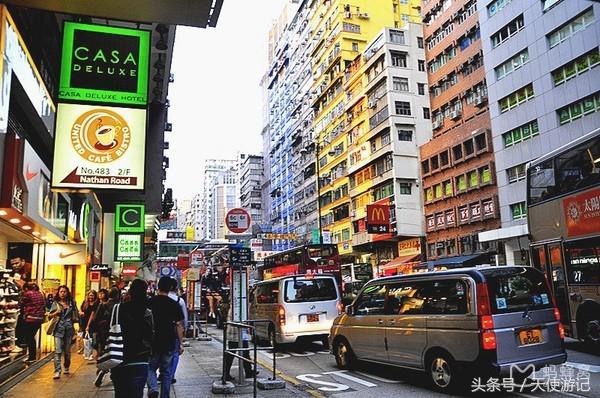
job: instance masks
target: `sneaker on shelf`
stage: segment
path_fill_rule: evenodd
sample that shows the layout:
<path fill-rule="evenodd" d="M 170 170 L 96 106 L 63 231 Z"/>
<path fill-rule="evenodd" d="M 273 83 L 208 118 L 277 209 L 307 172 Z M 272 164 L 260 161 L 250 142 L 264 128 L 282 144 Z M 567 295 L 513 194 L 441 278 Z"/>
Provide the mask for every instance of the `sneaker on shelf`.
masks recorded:
<path fill-rule="evenodd" d="M 8 309 L 4 310 L 4 313 L 9 315 L 14 314 L 16 314 L 20 310 L 12 308 L 14 309 Z"/>
<path fill-rule="evenodd" d="M 59 379 L 60 377 L 60 372 L 54 372 L 53 379 Z"/>
<path fill-rule="evenodd" d="M 14 353 L 19 353 L 24 351 L 23 348 L 19 347 L 20 346 L 16 346 L 10 350 Z"/>
<path fill-rule="evenodd" d="M 4 327 L 4 329 L 3 329 L 5 333 L 12 332 L 16 331 L 15 330 L 14 328 L 10 327 Z"/>
<path fill-rule="evenodd" d="M 4 297 L 1 301 L 0 299 L 0 306 L 4 306 L 7 305 L 7 302 L 5 298 Z"/>

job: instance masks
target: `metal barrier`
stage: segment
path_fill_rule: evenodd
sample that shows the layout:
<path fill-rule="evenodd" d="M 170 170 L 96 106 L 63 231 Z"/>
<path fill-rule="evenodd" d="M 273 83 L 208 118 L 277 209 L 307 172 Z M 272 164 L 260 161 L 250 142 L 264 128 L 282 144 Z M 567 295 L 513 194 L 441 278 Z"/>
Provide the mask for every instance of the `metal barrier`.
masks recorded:
<path fill-rule="evenodd" d="M 222 385 L 226 384 L 226 360 L 226 356 L 230 355 L 244 362 L 252 363 L 253 367 L 253 397 L 257 397 L 257 350 L 273 350 L 273 355 L 272 378 L 269 379 L 275 381 L 276 377 L 276 362 L 275 347 L 258 347 L 258 340 L 256 334 L 256 323 L 269 323 L 274 325 L 271 320 L 248 320 L 243 322 L 232 322 L 228 321 L 224 323 L 223 334 L 223 354 Z M 238 343 L 238 348 L 229 348 L 227 337 L 227 327 L 233 327 L 238 329 L 238 335 L 240 339 Z M 241 332 L 244 328 L 251 331 L 251 336 L 254 343 L 252 348 L 244 348 Z M 248 352 L 252 350 L 253 352 L 253 358 L 251 359 L 245 357 L 236 352 Z M 241 379 L 242 370 L 242 366 L 240 366 L 239 372 L 239 376 Z"/>
<path fill-rule="evenodd" d="M 192 311 L 192 318 L 190 322 L 192 326 L 193 334 L 192 338 L 201 341 L 209 341 L 212 339 L 208 334 L 208 319 L 206 315 L 203 320 L 201 316 L 202 310 L 198 311 Z M 204 324 L 204 328 L 202 327 Z"/>

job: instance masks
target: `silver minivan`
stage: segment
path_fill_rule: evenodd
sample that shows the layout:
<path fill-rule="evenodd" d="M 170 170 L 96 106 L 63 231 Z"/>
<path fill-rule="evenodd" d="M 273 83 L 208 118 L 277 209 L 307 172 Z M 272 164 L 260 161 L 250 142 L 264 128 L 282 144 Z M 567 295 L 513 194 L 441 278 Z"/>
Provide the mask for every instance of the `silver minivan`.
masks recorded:
<path fill-rule="evenodd" d="M 446 271 L 406 275 L 375 279 L 365 285 L 353 303 L 346 308 L 346 312 L 335 320 L 330 333 L 331 350 L 340 369 L 351 368 L 357 359 L 394 365 L 425 371 L 433 387 L 440 390 L 448 390 L 460 384 L 461 374 L 503 377 L 512 377 L 518 381 L 524 378 L 535 369 L 551 364 L 559 364 L 566 361 L 564 342 L 564 330 L 560 322 L 560 315 L 551 295 L 544 275 L 533 267 L 513 266 L 464 268 Z"/>
<path fill-rule="evenodd" d="M 336 280 L 333 276 L 293 275 L 256 283 L 250 296 L 249 315 L 251 319 L 267 319 L 273 321 L 271 325 L 259 323 L 256 331 L 259 338 L 268 339 L 273 346 L 282 343 L 293 343 L 299 338 L 310 340 L 320 340 L 327 347 L 329 333 L 334 319 L 342 312 L 341 297 Z"/>

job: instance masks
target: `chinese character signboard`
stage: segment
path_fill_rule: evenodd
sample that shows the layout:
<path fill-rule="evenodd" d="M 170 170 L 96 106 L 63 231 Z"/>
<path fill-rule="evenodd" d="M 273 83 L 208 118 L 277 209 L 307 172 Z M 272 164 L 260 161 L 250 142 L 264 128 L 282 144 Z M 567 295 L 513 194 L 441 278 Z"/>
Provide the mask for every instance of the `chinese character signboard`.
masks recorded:
<path fill-rule="evenodd" d="M 563 202 L 563 208 L 565 217 L 568 237 L 577 236 L 600 232 L 600 189 L 595 189 L 578 195 L 575 195 L 565 198 Z"/>
<path fill-rule="evenodd" d="M 232 267 L 237 268 L 249 266 L 251 261 L 251 252 L 250 248 L 229 248 L 230 260 L 229 262 Z"/>
<path fill-rule="evenodd" d="M 116 204 L 115 219 L 115 232 L 132 232 L 143 233 L 145 226 L 145 206 L 142 204 Z"/>
<path fill-rule="evenodd" d="M 444 229 L 445 227 L 445 217 L 444 213 L 439 213 L 435 215 L 436 223 L 436 228 L 439 229 Z"/>
<path fill-rule="evenodd" d="M 144 234 L 125 234 L 117 233 L 115 237 L 115 261 L 142 261 Z"/>
<path fill-rule="evenodd" d="M 110 26 L 65 22 L 64 30 L 59 95 L 60 100 L 80 102 L 110 103 L 144 107 L 147 103 L 150 48 L 150 31 Z"/>
<path fill-rule="evenodd" d="M 445 214 L 445 222 L 447 227 L 455 226 L 455 212 L 453 208 L 452 210 L 446 211 Z"/>
<path fill-rule="evenodd" d="M 482 201 L 483 213 L 483 217 L 486 218 L 491 218 L 495 217 L 496 213 L 496 209 L 494 197 L 486 200 Z"/>
<path fill-rule="evenodd" d="M 371 234 L 390 233 L 390 212 L 389 205 L 377 205 L 373 204 L 371 205 L 367 205 L 367 232 Z"/>
<path fill-rule="evenodd" d="M 434 231 L 436 225 L 435 218 L 432 214 L 431 216 L 427 216 L 426 221 L 427 232 L 428 231 Z"/>
<path fill-rule="evenodd" d="M 59 104 L 56 126 L 52 180 L 53 188 L 66 188 L 133 189 L 144 189 L 144 172 L 146 129 L 146 111 L 139 109 L 69 104 Z"/>
<path fill-rule="evenodd" d="M 469 217 L 470 213 L 469 208 L 468 206 L 462 206 L 458 208 L 459 218 L 459 223 L 460 225 L 467 224 L 469 221 Z"/>

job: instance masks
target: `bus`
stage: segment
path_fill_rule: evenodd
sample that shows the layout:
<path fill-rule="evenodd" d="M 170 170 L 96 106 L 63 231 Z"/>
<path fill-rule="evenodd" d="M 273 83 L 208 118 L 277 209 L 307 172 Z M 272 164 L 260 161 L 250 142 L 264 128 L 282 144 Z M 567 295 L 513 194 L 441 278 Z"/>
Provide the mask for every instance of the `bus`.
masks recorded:
<path fill-rule="evenodd" d="M 600 129 L 597 129 L 527 164 L 527 198 L 528 224 L 530 239 L 530 252 L 532 264 L 546 274 L 561 314 L 561 320 L 568 335 L 584 341 L 595 349 L 600 348 Z"/>
<path fill-rule="evenodd" d="M 337 245 L 333 244 L 313 245 L 309 244 L 293 248 L 273 254 L 264 258 L 264 265 L 259 268 L 259 279 L 266 280 L 282 276 L 301 274 L 329 274 L 335 276 L 338 283 L 341 282 L 341 260 L 338 253 Z"/>

